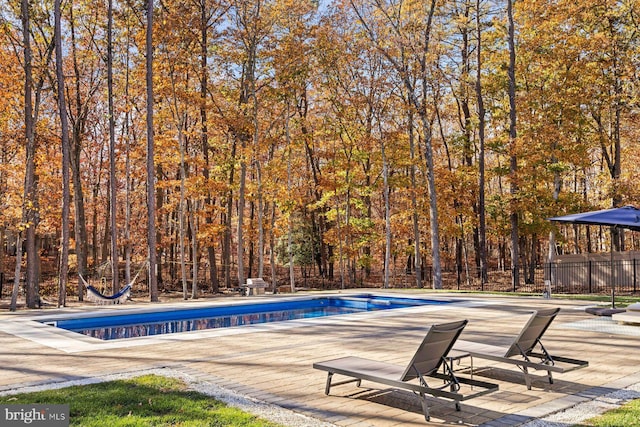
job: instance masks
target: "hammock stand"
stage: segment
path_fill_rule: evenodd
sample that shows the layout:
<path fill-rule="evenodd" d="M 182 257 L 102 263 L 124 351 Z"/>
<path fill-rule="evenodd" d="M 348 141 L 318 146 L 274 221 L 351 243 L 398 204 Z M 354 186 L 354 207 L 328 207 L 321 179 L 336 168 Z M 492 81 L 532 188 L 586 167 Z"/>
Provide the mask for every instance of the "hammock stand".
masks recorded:
<path fill-rule="evenodd" d="M 126 302 L 130 297 L 132 287 L 140 273 L 146 265 L 146 261 L 136 274 L 129 284 L 124 287 L 117 293 L 113 295 L 104 295 L 99 290 L 92 286 L 79 274 L 79 276 L 87 291 L 87 299 L 101 305 L 107 305 L 120 304 Z"/>

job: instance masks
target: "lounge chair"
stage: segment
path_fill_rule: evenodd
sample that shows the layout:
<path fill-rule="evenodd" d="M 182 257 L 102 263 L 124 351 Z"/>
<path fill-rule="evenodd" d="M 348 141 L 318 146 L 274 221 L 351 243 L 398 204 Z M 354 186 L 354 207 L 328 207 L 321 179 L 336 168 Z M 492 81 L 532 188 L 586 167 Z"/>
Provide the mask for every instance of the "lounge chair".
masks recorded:
<path fill-rule="evenodd" d="M 553 384 L 552 372 L 563 373 L 588 366 L 588 362 L 549 354 L 540 340 L 559 311 L 560 307 L 535 311 L 527 323 L 509 347 L 505 347 L 461 340 L 455 341 L 454 350 L 467 353 L 471 356 L 473 365 L 473 358 L 483 359 L 516 365 L 524 374 L 526 386 L 531 390 L 531 379 L 529 375 L 529 368 L 536 370 L 546 370 L 549 382 Z"/>
<path fill-rule="evenodd" d="M 460 401 L 465 400 L 497 390 L 499 386 L 495 384 L 454 376 L 451 358 L 446 358 L 449 351 L 467 323 L 467 319 L 444 324 L 432 325 L 410 362 L 406 367 L 391 364 L 358 357 L 346 357 L 312 364 L 314 369 L 328 371 L 325 394 L 329 395 L 332 386 L 336 386 L 353 382 L 359 387 L 362 380 L 370 381 L 408 390 L 420 395 L 425 419 L 429 421 L 429 409 L 426 394 L 455 400 L 456 410 L 460 410 Z M 468 384 L 475 390 L 473 394 L 464 395 L 459 392 L 461 383 Z M 353 379 L 332 383 L 334 373 L 353 378 Z M 435 387 L 427 384 L 426 377 L 437 379 L 439 384 Z M 417 378 L 418 382 L 408 382 Z M 439 372 L 441 366 L 443 373 Z"/>

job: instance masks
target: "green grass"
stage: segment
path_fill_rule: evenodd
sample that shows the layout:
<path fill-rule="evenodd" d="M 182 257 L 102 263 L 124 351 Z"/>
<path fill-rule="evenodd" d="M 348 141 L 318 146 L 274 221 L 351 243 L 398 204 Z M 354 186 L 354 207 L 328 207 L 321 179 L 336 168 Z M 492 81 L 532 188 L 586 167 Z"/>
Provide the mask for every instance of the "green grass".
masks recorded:
<path fill-rule="evenodd" d="M 120 426 L 158 426 L 197 427 L 204 426 L 277 427 L 277 424 L 262 420 L 255 416 L 229 406 L 207 395 L 189 390 L 182 381 L 154 375 L 147 375 L 128 380 L 121 380 L 89 385 L 76 386 L 53 390 L 0 397 L 0 404 L 70 404 L 70 425 L 87 427 Z"/>
<path fill-rule="evenodd" d="M 128 380 L 123 380 L 30 393 L 0 397 L 0 404 L 70 404 L 70 425 L 88 427 L 118 426 L 139 427 L 155 426 L 194 427 L 208 426 L 223 427 L 278 427 L 278 424 L 268 422 L 218 401 L 206 395 L 188 390 L 186 385 L 180 380 L 153 375 L 147 375 Z M 583 422 L 579 426 L 606 427 L 640 427 L 640 399 Z"/>
<path fill-rule="evenodd" d="M 607 412 L 599 416 L 586 421 L 581 426 L 607 427 L 640 427 L 640 400 L 634 400 L 616 409 Z"/>

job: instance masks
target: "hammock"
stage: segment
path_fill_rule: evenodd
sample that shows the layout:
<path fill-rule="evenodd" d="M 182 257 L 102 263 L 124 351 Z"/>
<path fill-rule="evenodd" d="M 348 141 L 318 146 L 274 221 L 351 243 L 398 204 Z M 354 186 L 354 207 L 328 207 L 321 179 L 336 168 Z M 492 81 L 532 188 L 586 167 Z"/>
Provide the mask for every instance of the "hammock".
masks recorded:
<path fill-rule="evenodd" d="M 120 304 L 126 301 L 130 297 L 131 289 L 131 284 L 128 284 L 117 293 L 113 295 L 103 295 L 99 290 L 94 287 L 90 285 L 80 276 L 86 288 L 87 292 L 87 299 L 90 301 L 95 302 L 102 305 L 115 304 Z"/>
<path fill-rule="evenodd" d="M 99 290 L 92 286 L 79 274 L 79 276 L 87 291 L 87 300 L 103 305 L 115 304 L 119 304 L 123 303 L 130 298 L 131 291 L 132 287 L 141 271 L 147 265 L 144 263 L 131 282 L 124 287 L 117 293 L 113 295 L 104 295 Z"/>

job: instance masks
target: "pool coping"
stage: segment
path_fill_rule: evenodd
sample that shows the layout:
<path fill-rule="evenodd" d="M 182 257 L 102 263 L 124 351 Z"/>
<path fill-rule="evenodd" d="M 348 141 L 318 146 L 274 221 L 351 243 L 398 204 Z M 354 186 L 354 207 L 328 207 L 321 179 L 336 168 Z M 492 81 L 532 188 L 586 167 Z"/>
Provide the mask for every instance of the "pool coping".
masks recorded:
<path fill-rule="evenodd" d="M 321 324 L 327 325 L 345 322 L 356 322 L 366 319 L 399 316 L 409 313 L 420 314 L 436 310 L 445 310 L 463 306 L 472 307 L 486 305 L 486 302 L 463 298 L 430 296 L 423 299 L 448 301 L 452 304 L 432 304 L 394 309 L 345 314 L 314 318 L 298 319 L 275 322 L 236 326 L 140 337 L 117 339 L 107 341 L 52 326 L 41 322 L 74 318 L 108 316 L 112 314 L 137 314 L 221 306 L 276 302 L 290 302 L 327 297 L 352 297 L 370 292 L 350 292 L 326 293 L 316 295 L 292 296 L 265 296 L 243 300 L 192 301 L 171 303 L 160 306 L 130 307 L 121 306 L 117 307 L 111 306 L 88 307 L 82 310 L 52 312 L 42 311 L 37 313 L 0 315 L 0 331 L 67 353 L 78 353 L 102 350 L 134 347 L 166 343 L 175 343 L 217 337 L 296 328 Z M 398 297 L 398 294 L 376 292 L 375 296 Z"/>

